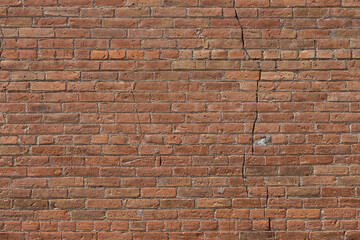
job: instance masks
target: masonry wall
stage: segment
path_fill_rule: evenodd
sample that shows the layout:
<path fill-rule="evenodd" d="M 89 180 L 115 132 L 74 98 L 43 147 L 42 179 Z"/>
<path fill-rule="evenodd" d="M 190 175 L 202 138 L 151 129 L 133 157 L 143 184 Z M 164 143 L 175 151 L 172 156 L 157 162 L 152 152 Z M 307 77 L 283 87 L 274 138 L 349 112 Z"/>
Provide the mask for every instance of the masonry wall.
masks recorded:
<path fill-rule="evenodd" d="M 360 146 L 359 142 L 360 122 L 360 1 L 354 0 L 229 0 L 0 0 L 1 52 L 0 91 L 0 239 L 18 240 L 29 239 L 212 239 L 284 239 L 360 239 L 359 220 Z"/>

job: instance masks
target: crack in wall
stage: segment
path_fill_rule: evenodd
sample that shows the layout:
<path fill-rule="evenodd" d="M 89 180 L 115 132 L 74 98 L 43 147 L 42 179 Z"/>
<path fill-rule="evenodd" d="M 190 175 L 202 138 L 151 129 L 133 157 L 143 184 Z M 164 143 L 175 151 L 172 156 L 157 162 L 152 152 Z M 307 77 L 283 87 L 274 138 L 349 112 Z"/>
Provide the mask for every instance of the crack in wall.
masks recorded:
<path fill-rule="evenodd" d="M 141 122 L 138 110 L 137 109 L 137 104 L 134 92 L 136 87 L 136 83 L 138 83 L 134 80 L 130 91 L 132 96 L 132 101 L 134 105 L 134 111 L 136 115 L 138 126 L 137 130 L 137 134 L 140 135 L 139 142 L 139 146 L 141 143 L 141 141 L 146 141 L 145 140 L 145 136 L 141 128 Z M 160 151 L 156 149 L 154 151 L 154 164 L 156 164 L 156 153 Z M 142 137 L 144 137 L 144 139 L 142 140 Z"/>
<path fill-rule="evenodd" d="M 141 144 L 142 139 L 141 138 L 141 137 L 145 137 L 141 128 L 141 122 L 140 118 L 139 113 L 137 110 L 137 104 L 134 92 L 136 87 L 136 83 L 138 83 L 134 81 L 130 91 L 132 96 L 132 100 L 134 104 L 134 111 L 136 115 L 138 124 L 138 127 L 137 132 L 140 136 L 140 140 L 139 138 L 140 143 L 138 144 Z M 159 161 L 157 161 L 157 154 L 160 153 L 160 150 L 156 149 L 154 149 L 154 164 L 155 164 L 159 166 L 163 165 L 162 164 L 162 160 L 160 155 L 159 157 Z M 143 139 L 144 142 L 146 140 L 144 139 Z"/>
<path fill-rule="evenodd" d="M 8 89 L 7 89 L 10 84 L 10 81 L 7 81 L 3 87 L 2 85 L 3 91 L 7 92 Z"/>
<path fill-rule="evenodd" d="M 132 98 L 134 105 L 134 111 L 136 115 L 138 124 L 138 134 L 142 135 L 141 123 L 139 114 L 137 110 L 137 105 L 136 103 L 134 91 L 135 91 L 136 84 L 135 79 L 131 88 L 131 89 L 130 93 L 131 91 Z M 140 140 L 141 142 L 141 139 Z"/>
<path fill-rule="evenodd" d="M 261 67 L 259 60 L 257 63 L 259 72 L 258 78 L 256 82 L 256 86 L 255 95 L 256 93 L 255 100 L 255 118 L 252 125 L 251 132 L 251 155 L 255 154 L 254 153 L 254 149 L 255 141 L 254 137 L 255 133 L 255 129 L 258 119 L 258 106 L 259 98 L 258 94 L 259 88 L 259 83 L 261 79 L 262 70 Z M 234 0 L 233 9 L 234 7 L 235 17 L 240 27 L 241 33 L 242 50 L 244 51 L 245 59 L 248 60 L 253 60 L 245 47 L 244 29 L 241 23 L 237 10 L 235 6 L 235 2 Z M 243 180 L 245 183 L 246 177 L 245 171 L 246 163 L 246 159 L 247 155 L 246 153 L 246 149 L 245 149 L 243 162 L 242 175 Z"/>
<path fill-rule="evenodd" d="M 254 156 L 255 148 L 254 150 L 255 142 L 255 133 L 256 125 L 258 121 L 258 117 L 259 113 L 258 109 L 259 97 L 259 84 L 261 80 L 262 70 L 260 61 L 257 61 L 258 69 L 259 72 L 257 82 L 256 80 L 255 101 L 255 117 L 252 125 L 251 132 L 251 156 Z M 245 46 L 244 29 L 241 23 L 235 4 L 235 0 L 233 2 L 233 8 L 235 13 L 235 17 L 237 21 L 241 31 L 241 36 L 242 48 L 243 52 L 244 50 L 245 60 L 253 60 L 250 55 Z M 246 147 L 243 155 L 242 170 L 242 179 L 246 189 L 247 197 L 249 197 L 248 187 L 246 183 L 246 180 L 247 182 L 245 167 L 246 169 L 246 160 L 248 156 Z M 265 217 L 266 215 L 265 211 L 268 207 L 269 195 L 268 189 L 268 186 L 265 185 L 266 189 L 266 195 L 264 211 Z M 272 233 L 272 237 L 274 240 L 274 233 L 271 227 L 271 218 L 268 218 L 268 228 Z"/>
<path fill-rule="evenodd" d="M 3 52 L 3 41 L 5 36 L 3 30 L 3 28 L 0 28 L 0 32 L 2 40 L 1 39 L 1 43 L 0 54 L 4 53 Z M 6 94 L 7 92 L 7 90 L 9 89 L 7 89 L 10 84 L 11 80 L 9 80 L 2 86 L 3 92 L 4 90 Z M 2 57 L 0 58 L 1 60 L 2 58 Z M 1 65 L 0 68 L 1 70 Z"/>

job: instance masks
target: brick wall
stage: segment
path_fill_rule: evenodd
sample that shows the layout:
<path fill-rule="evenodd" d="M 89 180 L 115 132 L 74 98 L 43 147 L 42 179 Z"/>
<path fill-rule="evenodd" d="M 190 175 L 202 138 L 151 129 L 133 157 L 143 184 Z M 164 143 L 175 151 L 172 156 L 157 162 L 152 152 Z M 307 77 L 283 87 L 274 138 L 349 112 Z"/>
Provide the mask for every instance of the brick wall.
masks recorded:
<path fill-rule="evenodd" d="M 0 239 L 18 240 L 29 239 L 223 239 L 284 239 L 360 239 L 359 220 L 360 146 L 359 142 L 360 122 L 360 0 L 22 0 L 0 0 L 1 52 L 0 91 Z"/>

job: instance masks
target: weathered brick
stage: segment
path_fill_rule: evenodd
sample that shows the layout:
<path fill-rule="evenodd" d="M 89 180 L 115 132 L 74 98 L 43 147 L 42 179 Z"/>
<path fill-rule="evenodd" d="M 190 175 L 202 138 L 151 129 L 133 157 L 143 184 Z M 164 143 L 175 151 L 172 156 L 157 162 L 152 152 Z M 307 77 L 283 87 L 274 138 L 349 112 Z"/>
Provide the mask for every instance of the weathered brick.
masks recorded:
<path fill-rule="evenodd" d="M 0 0 L 1 49 L 0 60 L 0 165 L 1 185 L 0 238 L 9 239 L 96 239 L 338 239 L 358 237 L 357 221 L 359 160 L 359 76 L 359 3 L 355 0 L 138 0 L 23 0 Z"/>

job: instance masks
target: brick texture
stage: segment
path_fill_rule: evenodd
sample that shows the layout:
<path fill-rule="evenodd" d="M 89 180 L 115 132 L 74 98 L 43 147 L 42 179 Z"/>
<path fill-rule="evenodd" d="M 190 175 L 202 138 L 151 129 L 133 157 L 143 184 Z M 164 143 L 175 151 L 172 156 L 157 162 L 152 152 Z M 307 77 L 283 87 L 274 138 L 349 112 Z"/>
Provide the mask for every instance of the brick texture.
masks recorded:
<path fill-rule="evenodd" d="M 8 240 L 63 239 L 171 239 L 240 240 L 269 239 L 283 240 L 292 239 L 360 239 L 359 221 L 360 143 L 360 2 L 356 0 L 0 0 L 0 34 L 1 38 L 0 87 L 0 239 Z"/>

